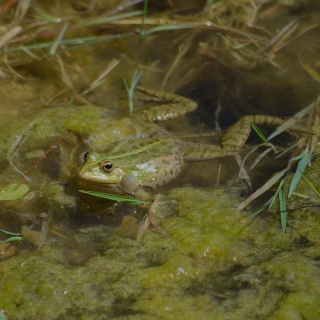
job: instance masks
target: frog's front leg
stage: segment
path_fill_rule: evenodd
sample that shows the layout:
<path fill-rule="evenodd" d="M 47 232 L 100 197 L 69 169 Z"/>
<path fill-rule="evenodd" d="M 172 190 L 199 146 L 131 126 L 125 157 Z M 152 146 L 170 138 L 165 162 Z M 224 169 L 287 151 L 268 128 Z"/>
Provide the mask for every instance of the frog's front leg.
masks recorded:
<path fill-rule="evenodd" d="M 151 223 L 154 228 L 165 237 L 169 236 L 168 235 L 164 229 L 158 224 L 156 217 L 156 209 L 158 205 L 158 203 L 160 199 L 160 194 L 156 194 L 153 199 L 152 203 L 148 209 L 148 213 L 145 218 L 143 222 L 138 229 L 137 240 L 140 241 L 142 237 L 149 227 L 150 223 Z"/>
<path fill-rule="evenodd" d="M 144 221 L 140 226 L 138 230 L 137 238 L 138 242 L 142 237 L 148 228 L 151 222 L 155 229 L 166 237 L 167 233 L 161 227 L 158 223 L 156 217 L 156 210 L 160 197 L 158 193 L 153 197 L 148 193 L 143 190 L 138 184 L 137 180 L 135 176 L 131 174 L 126 174 L 128 175 L 123 176 L 118 186 L 125 192 L 134 195 L 134 199 L 135 198 L 143 201 L 150 202 L 151 199 L 151 203 L 148 209 L 148 213 Z"/>
<path fill-rule="evenodd" d="M 164 121 L 176 118 L 194 110 L 197 108 L 197 104 L 193 101 L 189 99 L 175 94 L 149 89 L 141 86 L 137 86 L 136 89 L 152 97 L 157 98 L 157 102 L 158 101 L 166 103 L 159 106 L 155 106 L 143 111 L 140 116 L 143 120 L 151 123 Z"/>

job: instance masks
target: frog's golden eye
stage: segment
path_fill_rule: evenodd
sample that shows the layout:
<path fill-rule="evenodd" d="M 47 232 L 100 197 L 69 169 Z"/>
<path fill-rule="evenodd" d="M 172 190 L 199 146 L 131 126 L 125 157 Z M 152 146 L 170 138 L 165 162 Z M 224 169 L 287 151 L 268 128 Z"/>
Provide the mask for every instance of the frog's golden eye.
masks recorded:
<path fill-rule="evenodd" d="M 103 171 L 107 173 L 111 173 L 113 171 L 114 165 L 112 161 L 111 160 L 108 160 L 101 162 L 100 166 Z"/>

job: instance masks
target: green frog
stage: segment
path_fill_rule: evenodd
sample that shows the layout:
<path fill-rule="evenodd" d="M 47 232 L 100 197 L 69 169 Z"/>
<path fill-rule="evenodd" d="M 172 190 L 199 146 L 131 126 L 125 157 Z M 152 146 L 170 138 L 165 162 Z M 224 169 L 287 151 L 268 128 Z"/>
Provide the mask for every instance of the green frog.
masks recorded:
<path fill-rule="evenodd" d="M 197 108 L 196 103 L 184 97 L 164 92 L 155 91 L 140 86 L 136 88 L 157 100 L 169 102 L 164 106 L 155 106 L 134 117 L 123 119 L 126 123 L 138 128 L 136 133 L 128 138 L 113 142 L 101 154 L 94 151 L 85 154 L 84 163 L 78 168 L 78 177 L 82 180 L 99 184 L 108 187 L 108 193 L 130 194 L 137 198 L 146 199 L 153 201 L 144 224 L 141 230 L 145 230 L 151 222 L 155 228 L 164 234 L 166 234 L 158 224 L 155 217 L 155 209 L 158 198 L 150 195 L 150 190 L 158 188 L 166 184 L 177 176 L 185 161 L 201 161 L 236 155 L 245 142 L 250 132 L 250 122 L 279 124 L 283 123 L 281 119 L 262 116 L 245 116 L 229 129 L 222 138 L 222 147 L 206 144 L 185 142 L 153 123 L 178 117 Z M 142 236 L 141 231 L 137 238 Z"/>

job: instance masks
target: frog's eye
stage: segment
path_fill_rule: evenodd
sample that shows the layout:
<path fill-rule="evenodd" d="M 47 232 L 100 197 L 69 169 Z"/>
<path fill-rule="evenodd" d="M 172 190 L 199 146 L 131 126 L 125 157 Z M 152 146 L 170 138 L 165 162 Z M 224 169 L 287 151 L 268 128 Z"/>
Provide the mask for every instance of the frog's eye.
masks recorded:
<path fill-rule="evenodd" d="M 101 162 L 100 166 L 103 171 L 107 173 L 111 173 L 113 171 L 114 165 L 112 161 L 111 160 L 108 160 Z"/>
<path fill-rule="evenodd" d="M 89 156 L 89 152 L 84 152 L 86 153 L 81 153 L 78 158 L 79 165 L 80 163 L 81 165 L 85 163 Z"/>
<path fill-rule="evenodd" d="M 85 152 L 87 153 L 84 153 L 83 158 L 84 162 L 88 159 L 89 155 L 89 152 Z"/>

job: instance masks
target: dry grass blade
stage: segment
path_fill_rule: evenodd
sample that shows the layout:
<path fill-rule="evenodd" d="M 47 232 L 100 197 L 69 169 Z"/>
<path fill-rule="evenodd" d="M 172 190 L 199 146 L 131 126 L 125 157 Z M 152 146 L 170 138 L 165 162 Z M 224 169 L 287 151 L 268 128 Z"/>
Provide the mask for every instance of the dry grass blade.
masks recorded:
<path fill-rule="evenodd" d="M 185 43 L 187 44 L 181 44 L 179 47 L 179 52 L 175 58 L 171 66 L 165 76 L 161 84 L 161 87 L 164 87 L 166 84 L 170 76 L 175 68 L 178 67 L 179 63 L 182 58 L 187 52 L 190 47 L 192 40 L 195 37 L 193 36 Z"/>
<path fill-rule="evenodd" d="M 301 65 L 305 70 L 313 79 L 319 83 L 320 83 L 320 74 L 309 65 L 302 56 L 299 56 L 299 60 Z"/>
<path fill-rule="evenodd" d="M 293 31 L 298 25 L 298 21 L 296 20 L 292 20 L 284 26 L 269 42 L 266 46 L 266 48 L 273 46 L 280 41 L 283 41 L 283 38 L 287 38 Z"/>
<path fill-rule="evenodd" d="M 238 210 L 242 210 L 250 203 L 255 199 L 268 190 L 275 184 L 286 174 L 287 170 L 288 169 L 283 169 L 283 170 L 279 172 L 270 179 L 261 187 L 257 190 L 250 196 L 240 204 L 237 208 Z"/>
<path fill-rule="evenodd" d="M 285 121 L 278 127 L 276 129 L 267 139 L 268 141 L 272 139 L 276 136 L 288 129 L 290 128 L 303 118 L 305 116 L 310 113 L 311 110 L 315 107 L 319 100 L 319 96 L 316 101 L 315 101 L 310 104 L 305 108 L 297 113 L 292 117 Z"/>
<path fill-rule="evenodd" d="M 320 199 L 320 194 L 319 192 L 311 182 L 312 181 L 309 181 L 303 174 L 302 177 L 304 180 L 308 185 L 313 192 L 314 190 L 314 192 Z"/>
<path fill-rule="evenodd" d="M 59 55 L 56 55 L 61 71 L 61 79 L 64 84 L 72 91 L 74 98 L 85 104 L 90 104 L 90 102 L 88 101 L 74 90 L 73 84 L 70 77 L 69 76 L 66 72 L 65 69 L 63 62 Z"/>
<path fill-rule="evenodd" d="M 98 37 L 94 36 L 74 38 L 75 39 L 67 39 L 61 40 L 60 45 L 73 45 L 73 47 L 70 47 L 65 50 L 57 52 L 61 53 L 81 48 L 85 46 L 92 45 L 103 42 L 115 40 L 115 39 L 120 40 L 118 39 L 129 37 L 135 35 L 134 31 L 129 33 L 118 35 L 119 34 Z M 29 49 L 29 50 L 36 49 L 40 49 L 50 47 L 52 46 L 54 42 L 50 41 L 51 42 L 46 42 L 27 45 L 23 46 Z M 21 51 L 21 47 L 19 46 L 17 47 L 13 47 L 8 49 L 7 52 L 16 52 Z"/>
<path fill-rule="evenodd" d="M 22 31 L 22 27 L 18 26 L 17 26 L 6 32 L 2 37 L 1 35 L 0 42 L 0 49 L 2 48 L 15 37 Z"/>
<path fill-rule="evenodd" d="M 284 43 L 284 42 L 295 30 L 298 26 L 298 24 L 294 24 L 291 29 L 286 32 L 280 40 L 276 43 L 268 54 L 268 57 L 271 58 L 275 53 L 279 51 L 287 45 L 289 43 Z"/>
<path fill-rule="evenodd" d="M 18 3 L 16 14 L 16 17 L 20 20 L 22 20 L 27 12 L 29 8 L 32 1 L 33 0 L 20 0 Z"/>
<path fill-rule="evenodd" d="M 120 60 L 114 59 L 112 59 L 108 64 L 104 71 L 99 75 L 97 79 L 92 82 L 89 87 L 89 89 L 90 91 L 95 88 L 98 84 L 99 83 L 101 83 L 101 80 L 112 70 L 120 63 Z"/>
<path fill-rule="evenodd" d="M 21 50 L 23 51 L 33 59 L 35 60 L 39 60 L 42 59 L 28 49 L 26 47 L 22 46 L 21 45 Z"/>
<path fill-rule="evenodd" d="M 265 157 L 269 152 L 273 150 L 271 147 L 269 148 L 268 148 L 258 156 L 250 167 L 249 171 L 250 169 L 250 171 Z"/>
<path fill-rule="evenodd" d="M 276 50 L 277 52 L 279 51 L 286 46 L 301 36 L 305 33 L 312 29 L 319 26 L 317 25 L 319 24 L 314 24 L 307 27 L 300 32 L 296 34 L 296 35 L 292 37 L 287 41 L 284 42 L 284 41 L 278 45 L 277 46 Z"/>
<path fill-rule="evenodd" d="M 59 46 L 64 35 L 68 27 L 69 23 L 67 22 L 65 22 L 65 23 L 61 29 L 58 35 L 57 39 L 53 44 L 49 52 L 50 56 L 55 55 L 56 51 Z"/>

